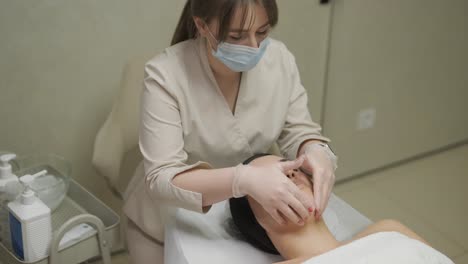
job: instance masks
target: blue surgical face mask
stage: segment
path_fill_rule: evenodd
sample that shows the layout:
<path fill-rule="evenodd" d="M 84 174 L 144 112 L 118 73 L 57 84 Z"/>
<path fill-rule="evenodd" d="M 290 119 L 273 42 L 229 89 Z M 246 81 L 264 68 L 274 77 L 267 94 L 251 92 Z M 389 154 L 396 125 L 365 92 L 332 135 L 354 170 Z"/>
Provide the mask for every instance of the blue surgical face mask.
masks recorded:
<path fill-rule="evenodd" d="M 252 69 L 256 66 L 263 56 L 270 42 L 270 38 L 265 38 L 260 44 L 258 48 L 249 47 L 244 45 L 240 45 L 228 43 L 224 42 L 218 43 L 216 51 L 212 50 L 212 55 L 219 60 L 234 72 L 243 72 L 248 71 Z M 210 35 L 215 39 L 215 38 L 210 31 Z"/>

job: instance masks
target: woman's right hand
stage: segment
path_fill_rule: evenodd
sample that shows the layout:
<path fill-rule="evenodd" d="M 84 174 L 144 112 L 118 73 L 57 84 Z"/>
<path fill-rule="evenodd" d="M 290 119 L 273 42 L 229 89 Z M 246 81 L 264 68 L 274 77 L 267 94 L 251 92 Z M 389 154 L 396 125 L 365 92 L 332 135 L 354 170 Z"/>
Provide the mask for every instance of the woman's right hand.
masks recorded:
<path fill-rule="evenodd" d="M 313 210 L 314 205 L 313 200 L 309 199 L 291 180 L 286 177 L 286 173 L 290 170 L 300 168 L 305 159 L 300 158 L 293 161 L 280 162 L 267 166 L 239 165 L 236 167 L 232 186 L 233 197 L 241 197 L 245 195 L 249 195 L 254 199 L 280 224 L 286 224 L 286 218 L 290 221 L 299 225 L 303 225 Z"/>

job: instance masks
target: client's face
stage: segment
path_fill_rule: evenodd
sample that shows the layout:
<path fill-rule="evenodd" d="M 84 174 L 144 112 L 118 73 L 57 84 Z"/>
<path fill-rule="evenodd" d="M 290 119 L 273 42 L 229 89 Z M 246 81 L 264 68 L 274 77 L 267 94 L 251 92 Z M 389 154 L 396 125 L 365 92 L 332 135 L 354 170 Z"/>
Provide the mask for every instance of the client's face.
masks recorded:
<path fill-rule="evenodd" d="M 311 181 L 311 176 L 306 175 L 301 169 L 295 169 L 287 172 L 286 176 L 301 190 L 307 193 L 311 193 L 312 194 L 313 187 L 313 183 Z M 282 159 L 278 162 L 283 162 L 288 160 Z M 275 156 L 271 156 L 276 158 L 278 158 Z"/>
<path fill-rule="evenodd" d="M 248 197 L 249 203 L 259 223 L 265 230 L 270 231 L 273 229 L 277 232 L 280 231 L 290 231 L 301 227 L 289 222 L 285 226 L 280 226 L 263 208 L 263 207 L 250 197 Z M 308 176 L 300 170 L 298 169 L 288 171 L 286 175 L 299 189 L 312 199 L 313 199 L 313 184 L 310 180 L 310 177 Z M 256 166 L 266 165 L 285 161 L 280 157 L 271 155 L 258 158 L 251 162 L 249 165 Z M 285 216 L 284 218 L 286 221 L 287 219 Z"/>

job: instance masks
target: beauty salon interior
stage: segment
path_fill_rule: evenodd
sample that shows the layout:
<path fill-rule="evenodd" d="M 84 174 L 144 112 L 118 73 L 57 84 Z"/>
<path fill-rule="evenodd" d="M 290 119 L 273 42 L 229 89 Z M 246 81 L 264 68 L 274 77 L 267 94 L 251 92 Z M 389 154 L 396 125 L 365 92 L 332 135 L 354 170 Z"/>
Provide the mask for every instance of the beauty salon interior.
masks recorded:
<path fill-rule="evenodd" d="M 32 263 L 101 264 L 302 263 L 311 264 L 356 263 L 468 263 L 468 1 L 462 0 L 157 0 L 1 0 L 0 13 L 0 264 Z"/>

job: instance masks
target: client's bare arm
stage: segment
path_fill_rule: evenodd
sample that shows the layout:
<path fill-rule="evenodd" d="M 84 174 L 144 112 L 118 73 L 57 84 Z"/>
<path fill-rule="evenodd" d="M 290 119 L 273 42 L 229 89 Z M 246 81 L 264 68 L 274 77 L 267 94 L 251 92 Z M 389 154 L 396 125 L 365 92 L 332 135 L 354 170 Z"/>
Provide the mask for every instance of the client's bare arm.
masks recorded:
<path fill-rule="evenodd" d="M 389 232 L 393 231 L 398 232 L 409 237 L 420 241 L 430 246 L 430 244 L 409 228 L 404 225 L 400 222 L 396 220 L 390 219 L 385 219 L 376 222 L 370 225 L 365 229 L 357 234 L 350 240 L 343 243 L 343 245 L 372 234 L 380 232 Z"/>

